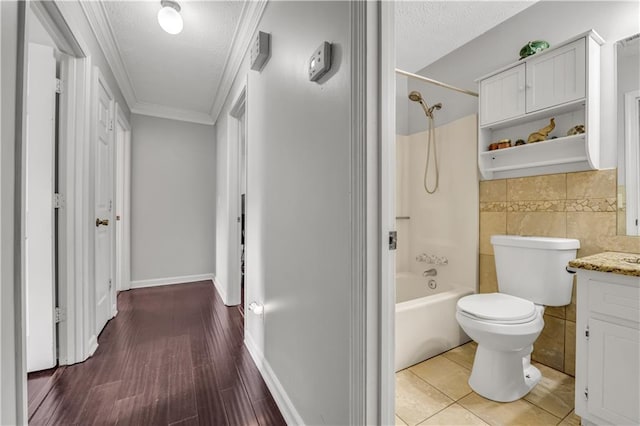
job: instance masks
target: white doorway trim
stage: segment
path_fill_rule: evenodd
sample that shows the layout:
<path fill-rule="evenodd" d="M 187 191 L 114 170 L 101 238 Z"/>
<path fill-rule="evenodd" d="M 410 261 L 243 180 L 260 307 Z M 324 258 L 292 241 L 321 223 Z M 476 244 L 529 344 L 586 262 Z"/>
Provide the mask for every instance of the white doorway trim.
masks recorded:
<path fill-rule="evenodd" d="M 2 365 L 14 365 L 10 375 L 2 376 L 3 383 L 15 383 L 15 388 L 7 386 L 3 390 L 2 419 L 11 419 L 10 423 L 27 424 L 27 402 L 25 332 L 25 283 L 23 278 L 24 258 L 22 243 L 24 236 L 24 184 L 22 178 L 24 170 L 24 159 L 22 152 L 25 142 L 25 79 L 29 21 L 26 7 L 32 7 L 56 43 L 59 50 L 70 57 L 63 61 L 63 91 L 60 103 L 60 192 L 64 200 L 59 212 L 59 272 L 60 276 L 59 297 L 60 307 L 66 311 L 66 320 L 59 324 L 59 364 L 68 364 L 82 361 L 91 355 L 88 310 L 88 260 L 86 252 L 88 233 L 87 181 L 82 172 L 88 170 L 88 152 L 84 147 L 89 135 L 89 103 L 91 91 L 91 62 L 88 47 L 79 34 L 78 23 L 65 18 L 69 16 L 69 6 L 61 2 L 17 2 L 17 77 L 16 94 L 17 98 L 15 148 L 10 159 L 15 167 L 14 179 L 15 199 L 13 213 L 14 230 L 13 239 L 13 280 L 15 284 L 13 296 L 12 321 L 12 334 L 3 334 Z M 12 361 L 7 361 L 6 356 L 14 356 Z M 9 405 L 3 403 L 10 400 L 16 402 Z"/>
<path fill-rule="evenodd" d="M 625 93 L 624 98 L 624 118 L 625 162 L 626 211 L 626 235 L 640 235 L 640 226 L 638 220 L 640 217 L 640 196 L 638 195 L 640 191 L 640 149 L 639 145 L 640 135 L 640 125 L 639 121 L 640 113 L 640 90 L 636 90 Z"/>
<path fill-rule="evenodd" d="M 116 157 L 115 161 L 116 173 L 115 199 L 116 229 L 115 247 L 116 271 L 115 275 L 117 292 L 131 289 L 130 268 L 130 206 L 131 198 L 130 194 L 131 186 L 131 126 L 119 104 L 116 102 L 115 125 L 115 133 L 116 139 L 115 143 Z"/>
<path fill-rule="evenodd" d="M 236 167 L 236 170 L 229 170 L 228 204 L 229 208 L 228 223 L 228 240 L 229 244 L 227 274 L 228 279 L 225 304 L 229 306 L 241 304 L 241 263 L 240 258 L 241 254 L 240 233 L 240 206 L 241 202 L 240 185 L 240 170 L 241 152 L 240 145 L 244 133 L 244 143 L 246 148 L 246 114 L 247 88 L 246 84 L 240 89 L 240 93 L 235 96 L 235 100 L 229 114 L 228 129 L 228 152 L 227 165 Z"/>
<path fill-rule="evenodd" d="M 378 346 L 379 361 L 376 371 L 372 371 L 379 379 L 378 390 L 379 424 L 395 424 L 395 381 L 394 364 L 395 342 L 395 252 L 389 249 L 389 231 L 395 231 L 395 125 L 395 6 L 393 2 L 380 2 L 379 33 L 379 63 L 370 65 L 379 69 L 379 124 L 379 179 L 369 183 L 377 186 L 379 204 L 375 205 L 370 204 L 370 208 L 380 212 L 377 233 L 382 239 L 375 252 L 379 260 L 378 269 L 380 276 L 379 298 L 375 307 L 379 309 L 376 319 L 380 322 L 369 327 L 375 327 Z M 369 243 L 369 249 L 373 250 Z"/>
<path fill-rule="evenodd" d="M 91 355 L 95 349 L 91 345 L 93 330 L 90 326 L 89 305 L 89 291 L 87 244 L 89 225 L 87 200 L 89 159 L 85 145 L 89 135 L 89 128 L 91 85 L 91 59 L 88 46 L 80 35 L 78 24 L 67 18 L 66 4 L 34 1 L 30 3 L 34 11 L 57 45 L 58 49 L 67 55 L 61 66 L 62 91 L 60 102 L 59 191 L 63 202 L 58 213 L 59 234 L 58 245 L 59 258 L 58 265 L 59 280 L 58 293 L 59 305 L 66 319 L 59 324 L 59 364 L 64 365 L 83 361 Z"/>

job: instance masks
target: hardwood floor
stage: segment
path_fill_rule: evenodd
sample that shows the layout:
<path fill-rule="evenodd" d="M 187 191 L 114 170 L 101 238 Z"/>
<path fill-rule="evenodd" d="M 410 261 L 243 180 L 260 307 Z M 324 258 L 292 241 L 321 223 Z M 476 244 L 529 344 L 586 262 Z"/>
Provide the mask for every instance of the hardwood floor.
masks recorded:
<path fill-rule="evenodd" d="M 94 356 L 82 363 L 66 367 L 52 385 L 49 392 L 30 418 L 30 424 L 39 425 L 95 424 L 156 425 L 279 425 L 286 424 L 249 354 L 243 345 L 243 320 L 237 308 L 225 307 L 210 281 L 131 290 L 118 295 L 118 316 L 108 323 L 99 338 L 99 346 Z"/>

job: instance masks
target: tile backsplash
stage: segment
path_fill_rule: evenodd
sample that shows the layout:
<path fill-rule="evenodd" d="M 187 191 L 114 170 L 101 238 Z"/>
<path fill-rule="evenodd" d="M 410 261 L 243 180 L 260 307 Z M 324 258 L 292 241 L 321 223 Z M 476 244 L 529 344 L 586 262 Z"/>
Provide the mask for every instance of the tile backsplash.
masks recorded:
<path fill-rule="evenodd" d="M 480 246 L 479 273 L 480 293 L 497 291 L 497 282 L 493 249 L 490 243 L 490 236 L 496 234 L 523 235 L 575 238 L 580 240 L 581 246 L 578 252 L 578 258 L 604 251 L 619 251 L 640 253 L 640 237 L 617 236 L 617 200 L 616 169 L 547 175 L 480 182 Z M 575 373 L 575 345 L 576 325 L 575 285 L 571 304 L 565 307 L 550 307 L 545 310 L 545 328 L 535 344 L 532 356 L 534 360 L 571 375 Z"/>

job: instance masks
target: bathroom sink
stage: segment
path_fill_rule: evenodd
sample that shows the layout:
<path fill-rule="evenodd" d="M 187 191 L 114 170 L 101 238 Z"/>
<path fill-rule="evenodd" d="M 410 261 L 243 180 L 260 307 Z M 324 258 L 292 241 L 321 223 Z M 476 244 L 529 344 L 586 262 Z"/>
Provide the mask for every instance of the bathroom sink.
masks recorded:
<path fill-rule="evenodd" d="M 640 257 L 630 257 L 628 258 L 624 258 L 623 261 L 628 263 L 635 264 L 640 264 Z"/>

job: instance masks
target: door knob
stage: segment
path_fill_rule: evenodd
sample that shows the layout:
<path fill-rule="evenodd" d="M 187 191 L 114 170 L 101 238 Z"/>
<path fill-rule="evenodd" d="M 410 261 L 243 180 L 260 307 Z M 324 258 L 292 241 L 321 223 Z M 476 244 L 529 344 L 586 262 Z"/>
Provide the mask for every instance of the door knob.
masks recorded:
<path fill-rule="evenodd" d="M 109 220 L 107 219 L 102 219 L 102 220 L 98 218 L 96 220 L 96 227 L 99 227 L 101 225 L 108 226 L 109 224 Z"/>

